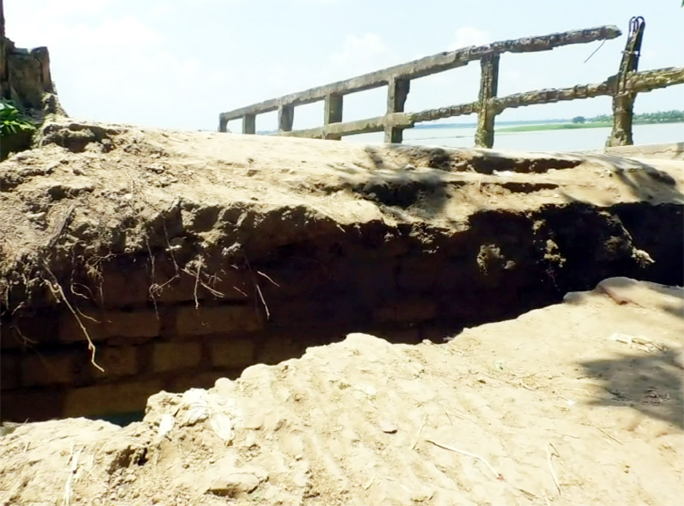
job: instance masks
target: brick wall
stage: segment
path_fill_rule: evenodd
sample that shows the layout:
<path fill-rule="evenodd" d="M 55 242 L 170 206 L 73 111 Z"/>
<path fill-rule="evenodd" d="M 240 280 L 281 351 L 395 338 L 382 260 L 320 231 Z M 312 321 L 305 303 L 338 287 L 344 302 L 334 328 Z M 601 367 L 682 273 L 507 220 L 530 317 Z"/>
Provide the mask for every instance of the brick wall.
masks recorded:
<path fill-rule="evenodd" d="M 64 304 L 4 319 L 0 332 L 2 367 L 0 377 L 2 419 L 17 421 L 83 416 L 101 416 L 142 410 L 149 396 L 161 390 L 180 392 L 192 387 L 211 387 L 219 377 L 236 378 L 245 367 L 257 363 L 272 364 L 302 355 L 306 348 L 342 339 L 348 332 L 373 329 L 376 334 L 404 342 L 418 342 L 433 331 L 437 305 L 426 300 L 386 301 L 372 288 L 363 289 L 368 273 L 362 274 L 363 282 L 353 281 L 359 296 L 350 295 L 340 284 L 325 297 L 315 297 L 314 292 L 323 288 L 320 283 L 309 278 L 310 272 L 286 285 L 264 284 L 261 292 L 267 305 L 253 292 L 253 279 L 245 274 L 220 280 L 206 289 L 190 276 L 182 276 L 166 284 L 161 291 L 149 285 L 147 273 L 119 271 L 103 277 L 101 299 L 97 306 L 74 303 L 78 319 Z M 92 365 L 86 332 L 96 347 L 95 361 L 104 371 Z"/>

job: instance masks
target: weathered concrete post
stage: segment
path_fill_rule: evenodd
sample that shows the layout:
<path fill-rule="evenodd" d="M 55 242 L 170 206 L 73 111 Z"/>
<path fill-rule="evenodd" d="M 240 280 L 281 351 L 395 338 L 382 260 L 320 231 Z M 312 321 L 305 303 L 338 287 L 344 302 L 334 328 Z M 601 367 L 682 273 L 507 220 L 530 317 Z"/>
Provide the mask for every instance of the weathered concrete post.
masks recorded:
<path fill-rule="evenodd" d="M 478 124 L 475 136 L 475 144 L 477 147 L 492 148 L 494 143 L 494 139 L 495 117 L 497 112 L 494 108 L 491 100 L 496 97 L 498 91 L 499 55 L 491 54 L 485 56 L 480 60 L 481 66 L 481 78 L 479 96 L 479 103 Z"/>
<path fill-rule="evenodd" d="M 278 116 L 279 132 L 288 132 L 292 131 L 294 116 L 294 106 L 290 105 L 280 105 L 278 109 Z"/>
<path fill-rule="evenodd" d="M 242 134 L 256 134 L 256 114 L 247 114 L 243 117 L 242 126 Z"/>
<path fill-rule="evenodd" d="M 343 95 L 339 94 L 330 94 L 325 97 L 324 114 L 324 125 L 328 125 L 334 123 L 338 123 L 342 122 L 343 116 Z M 341 140 L 341 135 L 327 135 L 325 138 L 329 140 Z"/>
<path fill-rule="evenodd" d="M 406 79 L 401 79 L 391 78 L 388 84 L 387 113 L 389 115 L 393 113 L 404 112 L 405 103 L 410 89 L 410 80 Z M 403 139 L 403 128 L 393 126 L 392 124 L 386 124 L 384 131 L 384 143 L 401 143 Z"/>
<path fill-rule="evenodd" d="M 630 19 L 630 29 L 616 81 L 617 83 L 615 93 L 613 97 L 613 126 L 611 134 L 606 143 L 606 147 L 629 145 L 633 144 L 632 128 L 633 122 L 633 108 L 637 94 L 627 90 L 627 79 L 630 73 L 637 71 L 641 45 L 645 26 L 645 21 L 641 16 Z"/>

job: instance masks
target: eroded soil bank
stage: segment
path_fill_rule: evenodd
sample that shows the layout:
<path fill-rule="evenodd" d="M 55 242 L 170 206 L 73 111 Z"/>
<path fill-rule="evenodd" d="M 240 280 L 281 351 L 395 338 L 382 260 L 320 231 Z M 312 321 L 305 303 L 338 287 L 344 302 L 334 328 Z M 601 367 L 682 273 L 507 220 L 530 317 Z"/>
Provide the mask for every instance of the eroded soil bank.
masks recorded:
<path fill-rule="evenodd" d="M 301 355 L 307 347 L 341 340 L 349 332 L 370 332 L 394 342 L 440 341 L 465 327 L 515 317 L 526 311 L 558 302 L 566 292 L 590 289 L 605 277 L 624 276 L 672 285 L 684 284 L 682 162 L 596 156 L 504 153 L 482 150 L 446 150 L 396 146 L 368 147 L 332 142 L 201 133 L 145 131 L 130 127 L 61 122 L 45 126 L 41 148 L 16 155 L 0 165 L 0 284 L 2 292 L 2 418 L 19 421 L 66 416 L 99 416 L 141 410 L 152 393 L 210 386 L 220 377 L 236 378 L 251 363 L 273 364 Z"/>

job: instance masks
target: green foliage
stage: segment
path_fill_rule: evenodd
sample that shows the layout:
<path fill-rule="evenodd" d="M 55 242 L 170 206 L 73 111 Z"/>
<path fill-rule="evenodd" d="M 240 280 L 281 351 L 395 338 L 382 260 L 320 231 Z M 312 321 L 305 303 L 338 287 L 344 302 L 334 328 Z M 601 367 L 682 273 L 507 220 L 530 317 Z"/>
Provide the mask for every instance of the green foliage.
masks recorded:
<path fill-rule="evenodd" d="M 634 117 L 634 123 L 640 124 L 671 123 L 684 122 L 684 111 L 670 110 L 672 111 L 663 111 L 651 113 L 635 114 Z M 606 115 L 599 115 L 588 120 L 589 122 L 596 123 L 608 123 L 612 121 L 612 116 Z"/>
<path fill-rule="evenodd" d="M 0 137 L 4 137 L 24 131 L 34 131 L 35 129 L 34 125 L 21 118 L 18 109 L 8 102 L 0 102 Z"/>
<path fill-rule="evenodd" d="M 572 123 L 577 124 L 584 124 L 586 120 L 585 117 L 581 116 L 578 116 L 572 119 Z"/>

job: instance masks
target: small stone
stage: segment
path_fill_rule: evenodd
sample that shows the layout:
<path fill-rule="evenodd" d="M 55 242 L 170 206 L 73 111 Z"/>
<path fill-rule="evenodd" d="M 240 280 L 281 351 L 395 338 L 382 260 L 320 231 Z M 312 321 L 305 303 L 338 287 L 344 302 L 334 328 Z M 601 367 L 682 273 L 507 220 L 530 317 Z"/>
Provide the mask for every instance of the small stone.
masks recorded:
<path fill-rule="evenodd" d="M 209 473 L 209 484 L 205 489 L 205 493 L 221 496 L 235 498 L 239 498 L 255 491 L 261 483 L 265 482 L 268 478 L 268 473 L 262 469 L 250 466 L 239 468 L 233 466 L 224 461 L 213 466 Z"/>
<path fill-rule="evenodd" d="M 383 432 L 388 434 L 392 434 L 396 433 L 398 429 L 397 428 L 394 424 L 388 421 L 383 421 L 381 422 L 380 423 L 380 428 Z"/>

